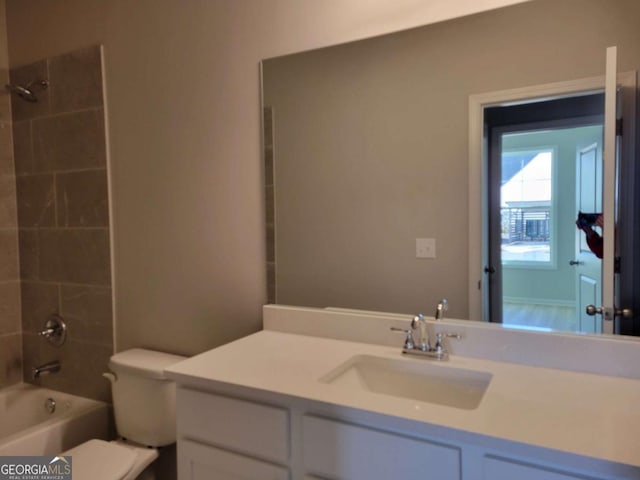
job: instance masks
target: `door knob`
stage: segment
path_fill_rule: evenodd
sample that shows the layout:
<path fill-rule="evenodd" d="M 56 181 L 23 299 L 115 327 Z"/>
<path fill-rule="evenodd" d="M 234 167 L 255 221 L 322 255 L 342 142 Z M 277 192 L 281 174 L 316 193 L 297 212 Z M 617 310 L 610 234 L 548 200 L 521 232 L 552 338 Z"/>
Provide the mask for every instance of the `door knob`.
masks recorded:
<path fill-rule="evenodd" d="M 597 314 L 601 314 L 604 312 L 603 311 L 602 307 L 596 307 L 593 305 L 587 305 L 585 309 L 587 315 L 591 316 L 595 316 Z"/>
<path fill-rule="evenodd" d="M 584 262 L 576 260 L 570 260 L 569 263 L 569 265 L 573 266 L 582 265 L 584 264 Z"/>
<path fill-rule="evenodd" d="M 615 314 L 616 316 L 620 316 L 623 318 L 631 318 L 633 317 L 633 313 L 632 309 L 628 308 L 624 308 L 622 309 L 615 309 Z"/>
<path fill-rule="evenodd" d="M 624 318 L 629 318 L 633 317 L 633 310 L 628 308 L 618 309 L 617 308 L 613 311 L 615 316 L 620 316 Z M 593 305 L 587 305 L 585 309 L 586 314 L 590 316 L 594 316 L 594 315 L 603 313 L 603 307 L 596 307 Z"/>

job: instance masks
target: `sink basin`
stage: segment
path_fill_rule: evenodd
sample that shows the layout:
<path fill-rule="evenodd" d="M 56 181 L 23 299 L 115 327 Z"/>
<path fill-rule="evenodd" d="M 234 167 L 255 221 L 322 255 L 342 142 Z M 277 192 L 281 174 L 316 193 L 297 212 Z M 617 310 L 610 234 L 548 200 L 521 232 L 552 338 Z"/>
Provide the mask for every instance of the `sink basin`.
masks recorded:
<path fill-rule="evenodd" d="M 386 358 L 367 355 L 356 355 L 321 378 L 320 382 L 351 389 L 365 390 L 370 392 L 470 410 L 477 408 L 492 378 L 491 373 L 449 367 L 423 360 L 414 361 Z"/>

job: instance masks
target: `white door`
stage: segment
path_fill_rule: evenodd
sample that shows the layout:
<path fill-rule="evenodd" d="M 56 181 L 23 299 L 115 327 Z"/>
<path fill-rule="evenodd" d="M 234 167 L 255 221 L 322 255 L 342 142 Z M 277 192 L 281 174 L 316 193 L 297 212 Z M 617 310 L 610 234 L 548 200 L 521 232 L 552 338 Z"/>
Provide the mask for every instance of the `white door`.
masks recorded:
<path fill-rule="evenodd" d="M 629 241 L 635 220 L 628 221 L 633 217 L 633 202 L 627 199 L 633 198 L 633 185 L 629 177 L 629 166 L 631 161 L 634 141 L 629 133 L 634 131 L 633 123 L 635 119 L 635 99 L 636 81 L 634 72 L 627 80 L 619 82 L 617 70 L 617 47 L 609 47 L 606 53 L 604 142 L 603 148 L 602 211 L 604 219 L 603 226 L 603 248 L 601 302 L 588 305 L 591 316 L 595 313 L 602 316 L 602 333 L 616 333 L 625 332 L 620 323 L 623 316 L 633 319 L 632 309 L 627 309 L 634 295 L 632 291 L 633 277 L 627 274 L 623 277 L 615 269 L 616 262 L 627 267 L 634 264 L 634 252 Z M 621 140 L 617 122 L 619 118 L 627 121 L 625 142 Z M 627 95 L 618 95 L 620 82 Z M 619 202 L 620 197 L 627 200 Z M 626 304 L 621 306 L 621 300 Z M 634 327 L 636 334 L 638 329 Z"/>
<path fill-rule="evenodd" d="M 576 252 L 575 259 L 569 262 L 576 268 L 577 325 L 580 332 L 589 333 L 600 333 L 602 329 L 602 320 L 600 316 L 587 315 L 586 310 L 587 305 L 601 305 L 602 271 L 602 261 L 590 249 L 587 244 L 585 234 L 580 230 L 576 229 Z M 598 142 L 578 151 L 576 159 L 576 210 L 585 213 L 594 213 L 602 211 L 602 154 L 601 143 Z"/>

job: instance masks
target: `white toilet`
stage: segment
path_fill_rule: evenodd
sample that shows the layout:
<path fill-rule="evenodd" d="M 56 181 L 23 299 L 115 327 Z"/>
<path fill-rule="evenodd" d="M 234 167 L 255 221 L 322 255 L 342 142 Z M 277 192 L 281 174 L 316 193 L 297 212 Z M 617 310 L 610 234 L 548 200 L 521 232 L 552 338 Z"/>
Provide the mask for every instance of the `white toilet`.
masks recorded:
<path fill-rule="evenodd" d="M 185 357 L 143 349 L 132 349 L 112 355 L 109 364 L 110 372 L 103 375 L 111 381 L 113 404 L 117 431 L 120 438 L 111 442 L 95 439 L 90 440 L 63 453 L 72 456 L 73 479 L 81 480 L 115 480 L 154 479 L 153 474 L 149 466 L 158 456 L 157 448 L 175 443 L 176 439 L 175 384 L 167 379 L 164 374 L 164 369 L 186 358 Z"/>

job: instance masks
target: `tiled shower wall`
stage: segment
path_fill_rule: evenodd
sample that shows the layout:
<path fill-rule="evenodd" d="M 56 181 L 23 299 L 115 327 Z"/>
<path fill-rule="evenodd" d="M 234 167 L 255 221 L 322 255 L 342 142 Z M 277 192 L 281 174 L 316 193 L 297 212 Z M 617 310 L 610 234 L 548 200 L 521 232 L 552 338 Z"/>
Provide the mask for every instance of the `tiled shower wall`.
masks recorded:
<path fill-rule="evenodd" d="M 275 246 L 275 201 L 274 178 L 274 152 L 273 131 L 274 127 L 273 108 L 267 105 L 263 109 L 263 135 L 265 187 L 266 223 L 266 250 L 267 272 L 267 303 L 276 303 L 276 269 Z"/>
<path fill-rule="evenodd" d="M 10 70 L 11 83 L 22 85 L 34 84 L 32 88 L 38 97 L 38 103 L 30 103 L 12 95 L 13 129 L 19 239 L 24 379 L 47 387 L 101 400 L 110 400 L 109 384 L 101 375 L 113 350 L 113 332 L 108 195 L 100 47 L 92 47 Z M 60 314 L 68 326 L 68 339 L 61 348 L 52 347 L 38 333 L 52 313 Z M 58 359 L 62 365 L 61 372 L 32 380 L 32 367 Z M 49 82 L 45 89 L 38 83 L 44 80 Z"/>
<path fill-rule="evenodd" d="M 9 95 L 3 91 L 0 95 L 0 388 L 9 385 L 20 382 L 22 378 L 22 348 L 20 310 L 20 287 L 18 263 L 18 237 L 16 207 L 16 195 L 12 141 L 11 116 L 11 108 Z M 0 85 L 4 86 L 9 80 L 9 69 L 0 67 Z"/>

